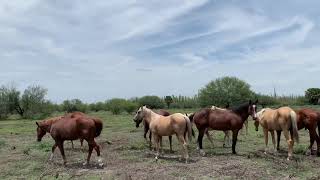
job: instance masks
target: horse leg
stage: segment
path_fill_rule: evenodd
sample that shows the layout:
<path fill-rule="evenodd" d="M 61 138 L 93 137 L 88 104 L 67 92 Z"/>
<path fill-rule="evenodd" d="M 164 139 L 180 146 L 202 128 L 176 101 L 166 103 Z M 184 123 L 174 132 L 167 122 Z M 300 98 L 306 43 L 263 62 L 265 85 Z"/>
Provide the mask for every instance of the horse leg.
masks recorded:
<path fill-rule="evenodd" d="M 230 131 L 224 131 L 225 135 L 224 138 L 223 148 L 224 146 L 225 148 L 227 143 L 229 147 L 230 143 L 231 145 L 230 138 Z"/>
<path fill-rule="evenodd" d="M 182 147 L 182 154 L 181 159 L 184 158 L 185 158 L 185 162 L 187 163 L 189 158 L 187 144 L 185 139 L 183 135 L 177 135 L 179 141 Z"/>
<path fill-rule="evenodd" d="M 50 156 L 49 161 L 52 161 L 54 156 L 54 152 L 57 146 L 57 142 L 56 141 L 52 148 L 52 152 Z"/>
<path fill-rule="evenodd" d="M 277 151 L 281 150 L 280 149 L 280 144 L 281 134 L 281 130 L 277 130 Z"/>
<path fill-rule="evenodd" d="M 156 148 L 156 157 L 155 158 L 157 162 L 160 153 L 159 152 L 159 147 L 160 149 L 159 145 L 160 147 L 159 143 L 160 137 L 157 135 L 153 135 L 153 139 L 155 148 Z"/>
<path fill-rule="evenodd" d="M 264 132 L 265 144 L 265 149 L 264 153 L 267 154 L 268 146 L 268 129 L 264 128 Z"/>
<path fill-rule="evenodd" d="M 72 139 L 71 141 L 72 149 L 74 149 L 74 145 Z"/>
<path fill-rule="evenodd" d="M 248 135 L 248 121 L 247 119 L 244 123 L 245 125 L 246 131 L 246 135 Z"/>
<path fill-rule="evenodd" d="M 67 162 L 66 160 L 66 157 L 65 156 L 63 143 L 65 143 L 63 141 L 59 141 L 58 144 L 57 144 L 62 156 L 64 163 L 65 166 Z"/>
<path fill-rule="evenodd" d="M 149 131 L 149 148 L 150 148 L 150 150 L 152 150 L 152 132 L 151 131 Z M 154 147 L 155 148 L 155 147 Z M 155 149 L 154 149 L 155 150 Z"/>
<path fill-rule="evenodd" d="M 284 135 L 287 141 L 288 147 L 288 155 L 287 160 L 289 160 L 293 157 L 292 156 L 293 151 L 292 153 L 293 149 L 293 141 L 289 135 L 289 131 L 285 129 L 283 132 L 284 132 Z"/>
<path fill-rule="evenodd" d="M 83 147 L 83 143 L 84 139 L 80 139 L 81 147 Z"/>
<path fill-rule="evenodd" d="M 89 165 L 90 160 L 92 152 L 94 147 L 94 143 L 92 141 L 88 141 L 88 143 L 89 149 L 86 163 L 82 164 L 85 165 Z"/>
<path fill-rule="evenodd" d="M 204 134 L 206 129 L 201 129 L 199 130 L 198 139 L 198 145 L 200 152 L 201 155 L 205 155 L 205 152 L 203 150 L 202 142 Z"/>
<path fill-rule="evenodd" d="M 163 149 L 162 136 L 159 137 L 160 149 L 160 153 L 162 154 L 163 153 Z"/>
<path fill-rule="evenodd" d="M 239 134 L 239 130 L 237 129 L 238 130 L 233 130 L 232 133 L 233 137 L 232 138 L 232 153 L 235 154 L 236 154 L 235 147 L 236 147 L 238 132 Z"/>
<path fill-rule="evenodd" d="M 169 141 L 170 149 L 170 153 L 173 153 L 172 146 L 172 136 L 169 136 Z"/>
<path fill-rule="evenodd" d="M 214 148 L 214 145 L 212 137 L 211 137 L 208 129 L 206 129 L 205 133 L 208 139 L 211 143 Z"/>
<path fill-rule="evenodd" d="M 316 129 L 309 129 L 310 144 L 306 153 L 306 155 L 310 155 L 312 153 L 312 149 L 314 142 L 316 138 Z"/>
<path fill-rule="evenodd" d="M 275 154 L 277 152 L 276 148 L 275 135 L 273 130 L 271 131 L 270 131 L 272 138 L 273 147 Z"/>

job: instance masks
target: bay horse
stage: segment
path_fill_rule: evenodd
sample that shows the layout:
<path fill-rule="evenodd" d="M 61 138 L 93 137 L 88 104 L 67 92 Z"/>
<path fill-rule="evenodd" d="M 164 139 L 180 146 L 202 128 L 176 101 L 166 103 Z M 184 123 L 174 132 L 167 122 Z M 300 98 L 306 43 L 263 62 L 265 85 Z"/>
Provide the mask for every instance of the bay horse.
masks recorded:
<path fill-rule="evenodd" d="M 149 125 L 149 127 L 153 137 L 153 141 L 157 150 L 155 159 L 158 160 L 160 143 L 160 138 L 163 136 L 170 136 L 174 134 L 176 135 L 182 147 L 182 157 L 184 157 L 187 164 L 187 162 L 189 158 L 187 146 L 187 139 L 186 135 L 188 135 L 189 140 L 191 140 L 192 130 L 192 125 L 188 117 L 180 113 L 176 113 L 172 114 L 169 116 L 163 116 L 156 113 L 149 109 L 145 106 L 141 106 L 133 118 L 135 122 L 142 121 L 146 121 Z"/>
<path fill-rule="evenodd" d="M 144 125 L 144 137 L 146 140 L 146 136 L 149 130 L 149 124 L 145 121 L 143 121 Z M 163 116 L 168 116 L 171 114 L 168 111 L 164 110 L 160 109 L 162 110 L 157 111 L 156 113 Z M 149 135 L 149 147 L 151 151 L 152 148 L 152 134 L 150 130 Z M 170 148 L 170 152 L 173 152 L 172 147 L 172 136 L 169 136 L 169 142 Z M 141 123 L 141 121 L 137 121 L 136 123 L 136 127 L 138 128 L 140 123 Z M 160 145 L 162 149 L 162 136 L 160 139 Z"/>
<path fill-rule="evenodd" d="M 37 139 L 39 142 L 49 129 L 50 134 L 55 141 L 55 143 L 52 148 L 52 153 L 49 160 L 52 160 L 56 147 L 58 147 L 60 151 L 63 158 L 64 166 L 67 162 L 65 156 L 63 144 L 65 140 L 69 140 L 84 139 L 88 142 L 89 150 L 86 163 L 84 164 L 88 165 L 89 163 L 93 148 L 96 150 L 98 156 L 100 156 L 100 148 L 95 142 L 94 138 L 100 136 L 103 126 L 103 124 L 101 120 L 97 118 L 91 118 L 87 116 L 81 116 L 76 113 L 74 114 L 72 113 L 65 116 L 59 120 L 54 123 L 48 123 L 48 121 L 36 122 L 37 128 Z"/>
<path fill-rule="evenodd" d="M 214 130 L 225 131 L 232 130 L 232 154 L 236 154 L 235 146 L 236 147 L 238 132 L 242 129 L 244 121 L 246 121 L 250 114 L 254 120 L 256 117 L 256 109 L 257 109 L 256 105 L 259 101 L 253 102 L 250 99 L 249 103 L 245 103 L 239 106 L 233 108 L 229 111 L 223 110 L 213 110 L 210 108 L 206 108 L 202 109 L 194 114 L 193 119 L 190 121 L 194 122 L 199 132 L 198 137 L 198 145 L 200 149 L 200 153 L 204 155 L 205 154 L 203 150 L 202 141 L 205 131 L 209 128 Z"/>
<path fill-rule="evenodd" d="M 294 140 L 298 142 L 299 142 L 299 139 L 297 123 L 297 115 L 294 110 L 293 110 L 289 107 L 281 107 L 277 109 L 265 108 L 263 109 L 257 113 L 257 118 L 255 122 L 256 131 L 258 131 L 258 129 L 259 123 L 263 128 L 263 129 L 265 140 L 265 153 L 267 153 L 268 145 L 268 132 L 270 132 L 272 137 L 273 147 L 274 145 L 274 151 L 277 152 L 275 141 L 274 131 L 283 131 L 288 145 L 288 155 L 287 160 L 290 160 L 293 154 L 293 150 Z M 278 138 L 280 138 L 280 135 L 278 135 Z M 291 133 L 288 132 L 291 131 Z"/>
<path fill-rule="evenodd" d="M 315 140 L 317 144 L 317 156 L 320 156 L 320 138 L 316 131 L 316 130 L 318 126 L 318 133 L 320 133 L 320 113 L 315 110 L 309 108 L 305 108 L 303 109 L 297 110 L 295 111 L 297 115 L 297 124 L 298 130 L 304 129 L 302 128 L 308 129 L 309 133 L 310 140 L 310 144 L 306 153 L 307 154 L 313 153 L 312 152 L 312 147 L 314 143 Z M 281 130 L 279 131 L 277 131 L 277 150 L 279 150 L 280 138 L 281 134 Z"/>

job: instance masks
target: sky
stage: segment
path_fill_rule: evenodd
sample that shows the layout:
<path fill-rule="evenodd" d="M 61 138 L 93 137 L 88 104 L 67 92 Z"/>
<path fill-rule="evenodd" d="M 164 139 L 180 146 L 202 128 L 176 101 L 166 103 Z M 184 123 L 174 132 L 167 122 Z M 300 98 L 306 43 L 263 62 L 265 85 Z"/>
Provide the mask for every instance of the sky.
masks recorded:
<path fill-rule="evenodd" d="M 148 95 L 182 95 L 193 96 L 210 81 L 223 76 L 235 76 L 249 83 L 255 92 L 271 94 L 274 87 L 279 95 L 303 95 L 306 89 L 312 87 L 320 87 L 320 19 L 320 0 L 211 0 L 113 0 L 103 1 L 27 0 L 0 0 L 0 84 L 14 83 L 21 91 L 30 85 L 40 85 L 48 89 L 48 99 L 58 102 L 68 99 L 78 98 L 86 102 L 95 102 L 117 97 L 127 98 Z"/>

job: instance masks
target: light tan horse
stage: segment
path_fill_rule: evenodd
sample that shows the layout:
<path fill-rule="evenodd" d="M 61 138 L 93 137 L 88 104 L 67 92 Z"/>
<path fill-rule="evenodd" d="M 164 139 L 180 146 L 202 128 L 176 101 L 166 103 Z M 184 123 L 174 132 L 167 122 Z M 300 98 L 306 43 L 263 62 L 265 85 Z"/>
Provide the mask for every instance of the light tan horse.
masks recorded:
<path fill-rule="evenodd" d="M 273 145 L 274 145 L 274 151 L 277 152 L 274 131 L 283 131 L 288 145 L 288 156 L 287 161 L 288 159 L 289 161 L 293 154 L 293 150 L 294 140 L 299 141 L 299 138 L 297 124 L 297 116 L 294 110 L 293 110 L 289 107 L 282 107 L 277 109 L 273 109 L 267 108 L 263 109 L 257 113 L 257 120 L 255 121 L 256 131 L 258 131 L 258 128 L 259 124 L 263 127 L 266 147 L 265 149 L 265 153 L 267 153 L 268 145 L 268 131 L 271 133 Z M 288 132 L 291 130 L 291 133 Z"/>
<path fill-rule="evenodd" d="M 182 147 L 182 157 L 184 157 L 187 163 L 189 157 L 188 152 L 187 143 L 187 139 L 186 135 L 188 135 L 189 140 L 191 140 L 192 130 L 192 125 L 188 117 L 180 113 L 176 113 L 169 116 L 163 116 L 156 113 L 149 109 L 145 106 L 139 108 L 139 109 L 134 117 L 134 121 L 137 122 L 142 121 L 146 121 L 149 125 L 150 131 L 152 132 L 153 140 L 154 143 L 156 148 L 156 155 L 155 159 L 157 160 L 159 155 L 160 144 L 160 140 L 162 136 L 165 136 L 176 135 Z"/>

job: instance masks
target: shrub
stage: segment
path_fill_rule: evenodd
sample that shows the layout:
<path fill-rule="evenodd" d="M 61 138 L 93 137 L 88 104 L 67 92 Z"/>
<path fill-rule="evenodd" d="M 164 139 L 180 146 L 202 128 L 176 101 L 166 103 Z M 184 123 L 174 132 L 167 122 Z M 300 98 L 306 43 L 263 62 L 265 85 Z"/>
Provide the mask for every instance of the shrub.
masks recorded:
<path fill-rule="evenodd" d="M 235 77 L 222 77 L 210 82 L 203 88 L 199 90 L 199 94 L 198 94 L 200 106 L 205 107 L 213 105 L 220 106 L 224 106 L 229 103 L 238 104 L 247 101 L 247 100 L 252 98 L 254 94 L 250 89 L 250 85 L 244 81 L 239 79 Z"/>
<path fill-rule="evenodd" d="M 124 111 L 125 104 L 128 102 L 124 99 L 116 98 L 114 98 L 112 99 L 108 101 L 107 101 L 106 105 L 107 103 L 107 109 L 113 113 L 114 114 L 119 114 L 123 111 Z"/>
<path fill-rule="evenodd" d="M 165 107 L 165 103 L 162 99 L 157 96 L 146 96 L 142 97 L 138 100 L 139 104 L 139 106 L 141 106 L 145 105 L 149 108 L 154 109 L 160 109 Z"/>
<path fill-rule="evenodd" d="M 63 101 L 62 106 L 63 111 L 69 112 L 73 112 L 77 111 L 84 112 L 84 114 L 87 110 L 87 105 L 83 103 L 82 102 L 82 101 L 78 99 L 74 99 L 70 100 L 67 100 Z"/>
<path fill-rule="evenodd" d="M 305 95 L 306 99 L 308 99 L 309 103 L 313 104 L 315 105 L 320 103 L 319 100 L 320 102 L 320 88 L 310 88 L 306 90 Z"/>

